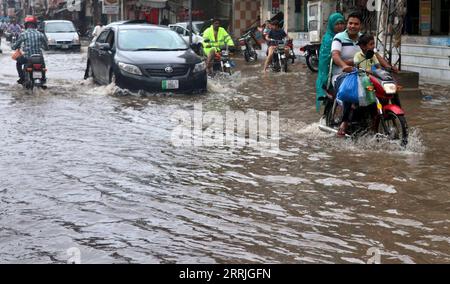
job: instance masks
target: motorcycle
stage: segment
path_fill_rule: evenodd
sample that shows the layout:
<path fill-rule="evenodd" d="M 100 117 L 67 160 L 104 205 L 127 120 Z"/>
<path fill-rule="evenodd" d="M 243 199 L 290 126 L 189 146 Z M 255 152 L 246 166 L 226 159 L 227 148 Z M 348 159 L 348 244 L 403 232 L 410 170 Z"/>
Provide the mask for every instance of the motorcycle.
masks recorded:
<path fill-rule="evenodd" d="M 358 68 L 357 70 L 358 74 L 368 74 L 370 83 L 366 91 L 375 92 L 376 106 L 376 113 L 372 111 L 373 105 L 365 107 L 352 107 L 349 124 L 346 136 L 356 138 L 371 132 L 379 136 L 395 141 L 400 141 L 402 146 L 408 145 L 408 127 L 404 111 L 401 106 L 398 93 L 399 87 L 393 78 L 390 72 L 381 69 L 371 72 Z M 326 126 L 322 125 L 319 128 L 324 131 L 337 133 L 342 122 L 343 114 L 343 103 L 336 98 L 337 91 L 329 90 L 324 87 L 327 94 L 322 100 L 325 105 L 324 115 Z M 366 60 L 372 58 L 368 54 Z"/>
<path fill-rule="evenodd" d="M 286 56 L 285 51 L 286 45 L 285 41 L 281 40 L 281 41 L 277 40 L 273 40 L 270 42 L 276 44 L 276 47 L 273 54 L 271 67 L 274 72 L 278 72 L 282 71 L 284 72 L 288 72 L 288 59 Z"/>
<path fill-rule="evenodd" d="M 43 56 L 39 54 L 32 55 L 28 60 L 28 62 L 24 65 L 25 81 L 23 84 L 24 87 L 29 90 L 33 93 L 34 89 L 35 88 L 47 89 L 46 82 L 46 73 L 47 69 L 46 69 L 44 60 Z"/>
<path fill-rule="evenodd" d="M 231 59 L 230 56 L 231 49 L 225 41 L 224 45 L 220 46 L 220 51 L 216 51 L 213 63 L 213 71 L 216 72 L 220 72 L 232 75 L 233 71 L 232 70 L 235 64 L 234 63 Z M 209 39 L 205 39 L 203 43 L 204 44 L 210 44 L 205 46 L 208 48 L 212 47 L 211 42 Z"/>
<path fill-rule="evenodd" d="M 287 47 L 289 47 L 289 56 L 290 58 L 288 59 L 291 59 L 293 65 L 295 62 L 296 56 L 294 51 L 293 40 L 291 39 L 287 41 Z"/>
<path fill-rule="evenodd" d="M 319 54 L 321 45 L 319 44 L 310 44 L 300 48 L 300 51 L 304 53 L 305 60 L 308 67 L 311 71 L 315 73 L 318 72 L 319 64 Z"/>
<path fill-rule="evenodd" d="M 245 60 L 248 62 L 252 62 L 257 61 L 258 56 L 256 50 L 254 42 L 254 38 L 253 31 L 252 29 L 245 33 L 239 40 L 239 44 L 244 55 Z"/>

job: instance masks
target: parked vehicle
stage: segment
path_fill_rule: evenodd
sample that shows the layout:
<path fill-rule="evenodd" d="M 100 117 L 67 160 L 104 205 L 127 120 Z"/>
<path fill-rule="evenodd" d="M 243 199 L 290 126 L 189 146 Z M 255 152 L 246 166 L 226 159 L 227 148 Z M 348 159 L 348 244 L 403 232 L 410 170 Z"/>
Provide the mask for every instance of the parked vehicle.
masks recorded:
<path fill-rule="evenodd" d="M 100 84 L 109 84 L 113 82 L 119 87 L 135 91 L 143 90 L 150 91 L 197 92 L 205 92 L 207 88 L 206 64 L 188 45 L 177 33 L 166 27 L 131 22 L 121 22 L 108 25 L 92 44 L 88 47 L 88 69 L 91 77 Z"/>
<path fill-rule="evenodd" d="M 255 47 L 256 43 L 254 38 L 253 29 L 251 29 L 244 34 L 243 34 L 241 38 L 238 40 L 245 59 L 248 62 L 252 62 L 257 61 L 258 55 Z"/>
<path fill-rule="evenodd" d="M 319 44 L 309 44 L 300 48 L 300 51 L 304 53 L 305 60 L 308 67 L 311 71 L 315 73 L 318 72 L 319 66 L 319 54 L 321 45 Z"/>
<path fill-rule="evenodd" d="M 46 89 L 46 72 L 47 70 L 45 66 L 44 57 L 39 54 L 34 54 L 28 59 L 28 63 L 24 65 L 25 81 L 23 84 L 24 87 L 29 90 L 33 93 L 35 88 L 39 88 Z"/>
<path fill-rule="evenodd" d="M 197 54 L 201 56 L 203 55 L 203 51 L 201 43 L 203 42 L 203 38 L 201 35 L 202 28 L 205 22 L 199 21 L 194 21 L 193 24 L 192 43 L 192 47 Z M 176 23 L 178 24 L 169 25 L 170 30 L 171 29 L 180 35 L 186 42 L 187 43 L 189 43 L 190 39 L 189 23 Z"/>
<path fill-rule="evenodd" d="M 51 20 L 40 23 L 39 30 L 47 37 L 49 49 L 54 49 L 71 50 L 80 51 L 81 47 L 79 35 L 74 25 L 71 21 L 61 20 Z"/>
<path fill-rule="evenodd" d="M 358 137 L 371 132 L 375 134 L 383 136 L 390 140 L 400 141 L 402 146 L 406 146 L 408 142 L 408 128 L 404 110 L 401 107 L 398 91 L 398 86 L 390 73 L 384 70 L 379 69 L 369 73 L 365 70 L 359 68 L 356 72 L 369 75 L 370 84 L 366 89 L 375 93 L 376 114 L 371 110 L 374 106 L 352 108 L 347 135 L 357 138 Z M 336 99 L 336 91 L 327 90 L 327 96 L 323 98 L 325 105 L 324 115 L 326 120 L 326 126 L 319 126 L 322 130 L 330 132 L 336 132 L 342 122 L 343 112 L 342 102 Z"/>
<path fill-rule="evenodd" d="M 296 56 L 294 51 L 293 40 L 291 39 L 287 41 L 287 47 L 289 47 L 289 58 L 291 61 L 293 65 L 295 62 Z"/>

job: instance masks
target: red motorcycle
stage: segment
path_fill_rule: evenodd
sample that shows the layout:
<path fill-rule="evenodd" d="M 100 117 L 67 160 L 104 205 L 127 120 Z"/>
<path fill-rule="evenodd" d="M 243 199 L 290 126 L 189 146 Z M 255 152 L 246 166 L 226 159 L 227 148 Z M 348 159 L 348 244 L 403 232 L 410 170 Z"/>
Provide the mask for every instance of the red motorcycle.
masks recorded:
<path fill-rule="evenodd" d="M 404 111 L 401 106 L 398 94 L 399 86 L 393 78 L 390 72 L 380 69 L 371 72 L 361 69 L 357 69 L 357 73 L 366 73 L 369 77 L 371 84 L 368 86 L 366 91 L 375 92 L 375 104 L 364 107 L 358 106 L 354 104 L 352 106 L 347 132 L 347 136 L 354 138 L 370 133 L 392 140 L 400 141 L 402 146 L 406 146 L 408 142 L 408 127 Z M 328 95 L 322 99 L 325 105 L 324 116 L 327 126 L 321 125 L 320 129 L 329 132 L 337 132 L 342 122 L 343 114 L 343 103 L 336 98 L 337 91 L 329 90 L 325 88 Z"/>
<path fill-rule="evenodd" d="M 293 40 L 291 39 L 287 41 L 286 45 L 289 49 L 289 57 L 291 57 L 287 59 L 290 59 L 293 65 L 295 62 L 296 56 L 294 50 Z"/>

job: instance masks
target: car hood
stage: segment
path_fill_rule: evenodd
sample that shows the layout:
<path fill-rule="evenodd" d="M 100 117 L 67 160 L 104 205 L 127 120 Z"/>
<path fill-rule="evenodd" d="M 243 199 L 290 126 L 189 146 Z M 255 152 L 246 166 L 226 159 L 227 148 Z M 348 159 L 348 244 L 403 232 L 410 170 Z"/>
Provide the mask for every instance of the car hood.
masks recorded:
<path fill-rule="evenodd" d="M 181 51 L 118 51 L 116 54 L 116 59 L 122 62 L 136 65 L 159 64 L 195 64 L 201 62 L 201 58 L 194 53 L 191 49 Z"/>
<path fill-rule="evenodd" d="M 78 35 L 76 32 L 72 32 L 68 33 L 45 33 L 47 37 L 53 39 L 57 41 L 71 41 L 75 38 L 74 37 Z"/>

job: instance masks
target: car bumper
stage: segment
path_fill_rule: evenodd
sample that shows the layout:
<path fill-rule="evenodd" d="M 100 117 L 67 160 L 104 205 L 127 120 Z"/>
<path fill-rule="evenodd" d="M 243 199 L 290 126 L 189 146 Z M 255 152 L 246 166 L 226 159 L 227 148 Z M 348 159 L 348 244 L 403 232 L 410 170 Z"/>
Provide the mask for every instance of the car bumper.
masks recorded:
<path fill-rule="evenodd" d="M 172 77 L 168 78 L 164 77 L 153 77 L 139 76 L 131 74 L 124 72 L 120 72 L 116 73 L 116 84 L 121 88 L 128 89 L 133 91 L 137 91 L 142 90 L 153 92 L 199 92 L 207 92 L 207 76 L 206 71 L 202 71 L 194 74 L 190 74 L 185 76 L 179 77 Z M 178 80 L 179 84 L 178 89 L 163 89 L 163 80 Z"/>
<path fill-rule="evenodd" d="M 50 49 L 60 49 L 64 50 L 75 49 L 79 49 L 81 48 L 81 44 L 50 44 L 48 45 Z"/>

